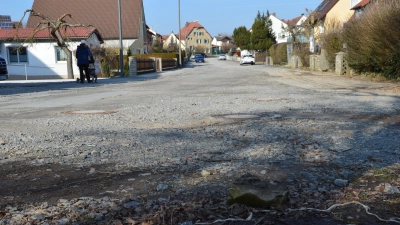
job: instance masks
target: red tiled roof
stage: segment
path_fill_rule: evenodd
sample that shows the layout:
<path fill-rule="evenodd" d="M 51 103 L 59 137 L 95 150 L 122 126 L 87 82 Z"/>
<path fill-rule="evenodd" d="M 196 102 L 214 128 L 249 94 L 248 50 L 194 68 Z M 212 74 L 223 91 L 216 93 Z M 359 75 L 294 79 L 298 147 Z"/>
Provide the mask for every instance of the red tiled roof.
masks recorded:
<path fill-rule="evenodd" d="M 94 26 L 102 35 L 103 39 L 119 39 L 119 23 L 118 2 L 109 0 L 34 0 L 32 8 L 35 12 L 39 13 L 53 20 L 57 19 L 66 13 L 71 14 L 72 18 L 64 18 L 68 23 L 75 24 L 89 24 Z M 143 7 L 142 0 L 121 0 L 122 33 L 123 39 L 135 39 L 139 37 L 140 33 L 140 26 L 143 26 L 144 32 L 146 31 L 145 24 L 139 24 L 143 15 L 142 16 Z M 37 24 L 41 21 L 42 18 L 30 16 L 27 23 L 27 28 L 35 28 Z"/>
<path fill-rule="evenodd" d="M 302 14 L 301 16 L 299 16 L 293 19 L 289 20 L 281 20 L 284 22 L 290 27 L 296 26 L 296 25 L 298 22 L 303 16 Z"/>
<path fill-rule="evenodd" d="M 187 22 L 183 28 L 182 27 L 181 32 L 180 34 L 182 39 L 188 35 L 189 35 L 191 31 L 195 28 L 204 28 L 201 24 L 196 21 L 192 22 Z M 176 35 L 179 36 L 179 33 Z"/>
<path fill-rule="evenodd" d="M 17 39 L 24 39 L 32 37 L 34 30 L 33 28 L 26 28 L 22 29 L 0 29 L 0 40 Z M 74 39 L 78 39 L 87 38 L 93 33 L 98 31 L 94 28 L 77 27 L 73 28 L 68 28 L 65 32 L 62 32 L 62 35 L 69 38 Z M 53 39 L 50 34 L 48 30 L 41 30 L 35 34 L 34 38 L 39 39 Z"/>
<path fill-rule="evenodd" d="M 167 40 L 169 37 L 169 35 L 161 35 L 163 40 Z"/>
<path fill-rule="evenodd" d="M 362 1 L 355 5 L 352 9 L 352 10 L 364 7 L 371 2 L 369 1 L 371 0 L 362 0 Z"/>

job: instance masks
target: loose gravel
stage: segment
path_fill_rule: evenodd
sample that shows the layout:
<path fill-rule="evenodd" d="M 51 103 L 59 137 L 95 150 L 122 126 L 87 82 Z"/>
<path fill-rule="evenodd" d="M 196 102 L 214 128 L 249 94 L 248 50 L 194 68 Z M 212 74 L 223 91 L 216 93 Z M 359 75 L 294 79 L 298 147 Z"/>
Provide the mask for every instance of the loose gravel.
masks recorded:
<path fill-rule="evenodd" d="M 83 87 L 76 84 L 63 84 L 62 89 L 58 86 L 42 85 L 23 87 L 0 87 L 0 113 L 2 122 L 0 133 L 0 166 L 18 162 L 33 166 L 51 165 L 55 164 L 85 168 L 104 163 L 110 171 L 127 171 L 144 170 L 152 172 L 170 170 L 180 173 L 189 171 L 200 174 L 204 170 L 222 177 L 233 178 L 242 173 L 252 171 L 261 176 L 269 174 L 277 165 L 286 172 L 285 181 L 293 181 L 296 176 L 301 176 L 311 189 L 322 192 L 344 186 L 369 169 L 386 167 L 400 161 L 400 115 L 399 93 L 385 91 L 384 87 L 391 88 L 394 84 L 384 84 L 338 77 L 331 74 L 312 74 L 302 71 L 260 65 L 239 67 L 235 62 L 219 62 L 210 58 L 205 65 L 192 65 L 184 69 L 164 72 L 158 78 L 151 75 L 141 75 L 139 79 L 115 83 L 111 80 L 99 80 L 99 84 Z M 82 204 L 87 200 L 78 197 L 73 200 L 64 200 L 57 204 L 73 206 Z M 174 191 L 182 187 L 185 182 L 176 178 L 168 188 Z M 109 207 L 116 203 L 107 198 L 91 201 Z M 44 222 L 47 214 L 36 211 L 25 214 L 38 215 L 36 219 Z M 0 211 L 15 212 L 17 206 L 9 206 Z M 20 213 L 11 213 L 13 218 L 26 217 Z M 60 217 L 59 224 L 68 224 L 69 220 Z M 0 217 L 3 224 L 14 219 Z M 8 194 L 2 193 L 0 197 L 4 198 Z M 296 165 L 297 170 L 293 171 L 292 165 Z M 200 182 L 193 181 L 194 186 Z"/>

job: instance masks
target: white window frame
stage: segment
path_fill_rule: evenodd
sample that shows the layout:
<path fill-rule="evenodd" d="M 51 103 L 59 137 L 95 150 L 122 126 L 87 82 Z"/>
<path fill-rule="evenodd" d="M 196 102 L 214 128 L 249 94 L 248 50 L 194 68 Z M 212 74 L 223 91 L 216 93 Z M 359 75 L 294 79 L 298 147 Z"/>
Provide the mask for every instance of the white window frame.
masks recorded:
<path fill-rule="evenodd" d="M 17 51 L 17 61 L 11 61 L 13 57 L 11 55 L 10 49 L 11 50 L 17 49 L 21 46 L 11 46 L 7 47 L 8 60 L 10 64 L 19 64 L 21 63 L 28 64 L 28 48 L 25 46 L 20 47 L 23 49 L 25 49 L 26 55 L 26 61 L 21 60 L 20 51 Z"/>
<path fill-rule="evenodd" d="M 55 46 L 55 52 L 56 58 L 56 62 L 67 62 L 67 55 L 63 49 L 61 47 Z M 58 52 L 60 51 L 61 54 L 61 50 L 63 54 L 64 53 L 63 55 L 65 55 L 65 59 L 63 60 L 60 59 L 59 56 Z"/>

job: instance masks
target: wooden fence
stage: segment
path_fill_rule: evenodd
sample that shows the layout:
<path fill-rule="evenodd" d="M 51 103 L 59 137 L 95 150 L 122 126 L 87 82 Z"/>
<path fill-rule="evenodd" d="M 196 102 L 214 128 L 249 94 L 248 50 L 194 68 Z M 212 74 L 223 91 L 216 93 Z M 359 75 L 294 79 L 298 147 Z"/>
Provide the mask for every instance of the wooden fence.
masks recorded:
<path fill-rule="evenodd" d="M 141 58 L 137 58 L 137 71 L 144 71 L 155 70 L 154 65 L 154 61 L 153 59 Z"/>
<path fill-rule="evenodd" d="M 255 62 L 265 63 L 266 62 L 267 52 L 259 52 L 255 54 Z"/>
<path fill-rule="evenodd" d="M 162 59 L 162 67 L 163 69 L 168 68 L 172 68 L 177 66 L 177 61 L 174 59 Z"/>

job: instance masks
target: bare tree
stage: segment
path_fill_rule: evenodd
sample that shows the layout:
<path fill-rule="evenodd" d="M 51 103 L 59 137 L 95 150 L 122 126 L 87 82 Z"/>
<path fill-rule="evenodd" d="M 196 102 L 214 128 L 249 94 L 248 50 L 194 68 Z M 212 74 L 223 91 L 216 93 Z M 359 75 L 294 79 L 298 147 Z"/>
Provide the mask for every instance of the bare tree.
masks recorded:
<path fill-rule="evenodd" d="M 171 40 L 169 44 L 168 43 L 167 51 L 170 52 L 177 52 L 178 48 L 178 42 L 177 44 L 178 40 L 177 39 L 171 38 Z"/>
<path fill-rule="evenodd" d="M 196 46 L 195 48 L 195 52 L 198 53 L 205 53 L 205 47 L 203 46 Z"/>
<path fill-rule="evenodd" d="M 232 43 L 228 42 L 230 43 L 226 42 L 223 42 L 221 48 L 221 49 L 224 53 L 228 53 L 233 47 L 235 47 Z"/>
<path fill-rule="evenodd" d="M 50 35 L 56 42 L 59 47 L 66 53 L 67 57 L 67 71 L 69 79 L 73 79 L 73 65 L 72 67 L 73 58 L 72 51 L 68 47 L 67 42 L 69 41 L 69 37 L 66 34 L 68 28 L 81 27 L 87 27 L 85 28 L 95 27 L 91 25 L 81 24 L 80 23 L 74 24 L 67 23 L 64 18 L 72 18 L 71 14 L 65 14 L 55 20 L 50 19 L 46 16 L 31 9 L 25 10 L 24 14 L 20 22 L 22 25 L 22 21 L 27 13 L 30 13 L 30 16 L 40 17 L 42 20 L 37 24 L 29 38 L 25 39 L 24 43 L 28 42 L 33 43 L 35 39 L 35 35 L 39 32 L 43 30 L 48 30 Z M 18 34 L 18 29 L 17 32 Z"/>

